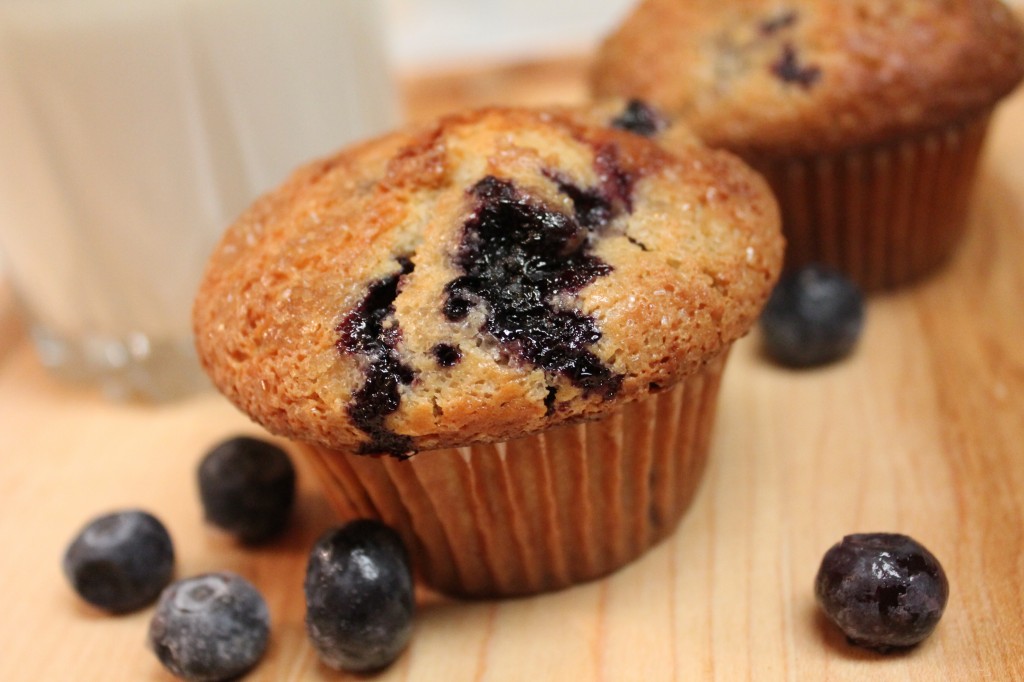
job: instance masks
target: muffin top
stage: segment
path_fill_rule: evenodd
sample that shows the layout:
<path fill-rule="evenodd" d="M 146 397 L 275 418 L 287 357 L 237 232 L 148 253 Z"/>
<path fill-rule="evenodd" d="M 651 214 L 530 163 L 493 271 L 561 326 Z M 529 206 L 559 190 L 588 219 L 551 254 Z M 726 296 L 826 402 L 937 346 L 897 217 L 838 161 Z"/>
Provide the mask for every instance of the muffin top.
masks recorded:
<path fill-rule="evenodd" d="M 601 46 L 591 73 L 592 90 L 599 96 L 637 97 L 685 119 L 706 143 L 734 150 L 744 156 L 810 154 L 878 143 L 952 123 L 985 109 L 1016 86 L 1024 71 L 1024 41 L 1018 20 L 999 0 L 644 0 Z"/>
<path fill-rule="evenodd" d="M 728 153 L 708 150 L 681 128 L 670 128 L 646 106 L 634 102 L 622 109 L 538 110 L 491 108 L 448 116 L 437 122 L 374 139 L 299 169 L 284 185 L 259 199 L 227 230 L 210 261 L 193 310 L 199 359 L 219 390 L 273 433 L 335 449 L 403 457 L 416 451 L 526 435 L 564 422 L 600 417 L 622 403 L 668 387 L 718 355 L 751 327 L 779 273 L 783 247 L 776 204 L 761 178 Z"/>

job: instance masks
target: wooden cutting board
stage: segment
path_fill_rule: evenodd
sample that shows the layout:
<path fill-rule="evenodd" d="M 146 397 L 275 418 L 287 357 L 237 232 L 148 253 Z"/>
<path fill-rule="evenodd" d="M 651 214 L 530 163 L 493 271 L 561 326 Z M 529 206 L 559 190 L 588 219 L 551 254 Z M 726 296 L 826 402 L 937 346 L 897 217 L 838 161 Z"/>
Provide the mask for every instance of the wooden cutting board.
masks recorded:
<path fill-rule="evenodd" d="M 1024 91 L 1001 108 L 978 181 L 968 237 L 946 269 L 918 287 L 870 299 L 866 332 L 855 357 L 823 370 L 797 372 L 778 368 L 760 356 L 757 333 L 737 345 L 726 373 L 710 466 L 692 510 L 671 538 L 611 578 L 552 594 L 518 600 L 459 603 L 422 592 L 413 644 L 397 663 L 374 679 L 426 681 L 495 680 L 1024 680 L 1024 190 Z M 171 680 L 143 644 L 151 609 L 124 617 L 106 617 L 78 602 L 59 573 L 60 557 L 68 540 L 91 515 L 123 506 L 144 506 L 165 520 L 177 544 L 179 576 L 226 568 L 247 576 L 264 591 L 273 616 L 273 639 L 266 659 L 246 680 L 348 680 L 320 665 L 304 638 L 302 588 L 306 550 L 333 520 L 308 469 L 300 461 L 301 493 L 293 530 L 285 539 L 259 550 L 244 550 L 202 525 L 193 472 L 204 450 L 221 437 L 258 430 L 213 393 L 158 407 L 106 403 L 95 391 L 59 384 L 39 368 L 4 289 L 0 291 L 0 680 Z M 917 537 L 944 562 L 951 584 L 950 606 L 934 637 L 910 652 L 887 657 L 849 647 L 816 611 L 811 584 L 822 553 L 846 533 L 895 530 Z M 468 105 L 498 102 L 573 102 L 584 96 L 582 59 L 568 59 L 407 78 L 405 85 L 410 119 Z"/>

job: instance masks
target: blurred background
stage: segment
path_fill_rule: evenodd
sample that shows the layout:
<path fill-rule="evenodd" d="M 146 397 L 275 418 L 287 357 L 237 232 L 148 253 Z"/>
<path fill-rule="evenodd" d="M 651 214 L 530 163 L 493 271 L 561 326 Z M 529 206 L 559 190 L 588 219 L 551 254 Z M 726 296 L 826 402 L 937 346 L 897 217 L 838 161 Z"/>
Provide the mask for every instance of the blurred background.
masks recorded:
<path fill-rule="evenodd" d="M 635 0 L 474 0 L 387 0 L 387 17 L 389 29 L 389 47 L 395 67 L 401 70 L 416 70 L 451 66 L 465 60 L 502 60 L 528 57 L 533 58 L 584 51 L 590 48 L 624 16 Z"/>
<path fill-rule="evenodd" d="M 420 69 L 439 65 L 448 66 L 465 59 L 492 58 L 540 57 L 581 51 L 590 47 L 621 18 L 637 0 L 442 0 L 386 0 L 390 34 L 390 49 L 395 65 L 401 69 Z M 1024 0 L 1005 0 L 1007 4 L 1018 9 L 1024 7 Z"/>
<path fill-rule="evenodd" d="M 0 0 L 0 159 L 0 310 L 21 310 L 24 326 L 15 325 L 13 312 L 0 319 L 0 345 L 12 345 L 27 332 L 44 366 L 73 380 L 98 382 L 110 397 L 174 398 L 208 386 L 191 352 L 190 308 L 206 259 L 225 227 L 259 194 L 279 184 L 298 164 L 398 125 L 403 119 L 426 120 L 456 107 L 497 103 L 558 104 L 584 99 L 586 58 L 638 0 L 198 0 Z"/>
<path fill-rule="evenodd" d="M 68 379 L 98 383 L 111 398 L 171 399 L 208 385 L 193 356 L 189 322 L 191 302 L 207 257 L 224 228 L 259 194 L 279 184 L 299 164 L 395 126 L 410 116 L 421 119 L 450 110 L 454 103 L 491 104 L 519 100 L 505 69 L 520 69 L 511 81 L 527 85 L 534 98 L 547 104 L 573 98 L 556 72 L 550 88 L 534 64 L 570 56 L 580 61 L 624 15 L 634 0 L 477 0 L 234 0 L 0 0 L 0 155 L 6 162 L 0 169 L 0 285 L 13 293 L 41 362 Z M 460 89 L 450 91 L 438 73 L 450 73 Z M 460 77 L 490 71 L 491 80 Z"/>

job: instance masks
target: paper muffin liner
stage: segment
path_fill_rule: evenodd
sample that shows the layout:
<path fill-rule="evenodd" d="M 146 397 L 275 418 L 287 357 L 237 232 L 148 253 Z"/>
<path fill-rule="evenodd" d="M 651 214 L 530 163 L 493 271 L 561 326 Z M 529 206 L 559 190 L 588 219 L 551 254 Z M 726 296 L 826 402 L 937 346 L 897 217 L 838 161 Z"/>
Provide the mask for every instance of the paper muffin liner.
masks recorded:
<path fill-rule="evenodd" d="M 938 267 L 954 250 L 965 229 L 969 197 L 991 114 L 991 109 L 973 117 L 917 137 L 903 139 L 890 144 L 855 149 L 841 153 L 800 158 L 751 160 L 753 165 L 765 176 L 777 197 L 782 212 L 783 231 L 787 239 L 786 268 L 791 269 L 810 263 L 826 263 L 842 270 L 867 290 L 888 289 L 912 282 Z"/>
<path fill-rule="evenodd" d="M 377 518 L 394 527 L 406 541 L 421 579 L 436 589 L 456 596 L 479 597 L 522 595 L 557 589 L 605 575 L 633 560 L 672 531 L 691 502 L 705 467 L 720 380 L 727 353 L 723 353 L 697 374 L 660 393 L 626 405 L 602 420 L 553 428 L 539 434 L 505 442 L 423 452 L 407 460 L 353 454 L 300 444 L 320 474 L 328 498 L 343 520 L 361 517 Z"/>

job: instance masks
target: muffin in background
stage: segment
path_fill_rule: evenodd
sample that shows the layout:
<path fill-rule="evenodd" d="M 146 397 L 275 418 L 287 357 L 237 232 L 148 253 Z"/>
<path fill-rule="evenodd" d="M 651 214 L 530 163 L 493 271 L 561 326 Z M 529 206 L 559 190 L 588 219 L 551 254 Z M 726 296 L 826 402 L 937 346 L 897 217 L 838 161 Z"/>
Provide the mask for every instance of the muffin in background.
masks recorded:
<path fill-rule="evenodd" d="M 913 281 L 940 265 L 953 251 L 964 230 L 971 188 L 990 117 L 996 104 L 1016 86 L 1024 73 L 1024 34 L 1015 15 L 998 0 L 644 0 L 603 43 L 592 67 L 591 84 L 595 97 L 638 97 L 687 122 L 708 145 L 734 151 L 763 173 L 779 199 L 787 243 L 786 267 L 822 261 L 846 271 L 867 290 L 892 287 Z"/>
<path fill-rule="evenodd" d="M 418 573 L 432 586 L 449 593 L 474 596 L 522 594 L 558 588 L 608 573 L 637 556 L 672 530 L 690 502 L 703 470 L 721 373 L 730 345 L 753 325 L 780 271 L 783 247 L 776 204 L 763 180 L 733 155 L 701 146 L 685 129 L 669 127 L 646 106 L 636 104 L 587 110 L 494 108 L 461 113 L 357 145 L 299 170 L 283 186 L 260 199 L 227 232 L 211 259 L 193 311 L 199 357 L 219 390 L 268 430 L 298 442 L 320 472 L 328 496 L 343 517 L 376 517 L 395 527 L 410 548 Z"/>

